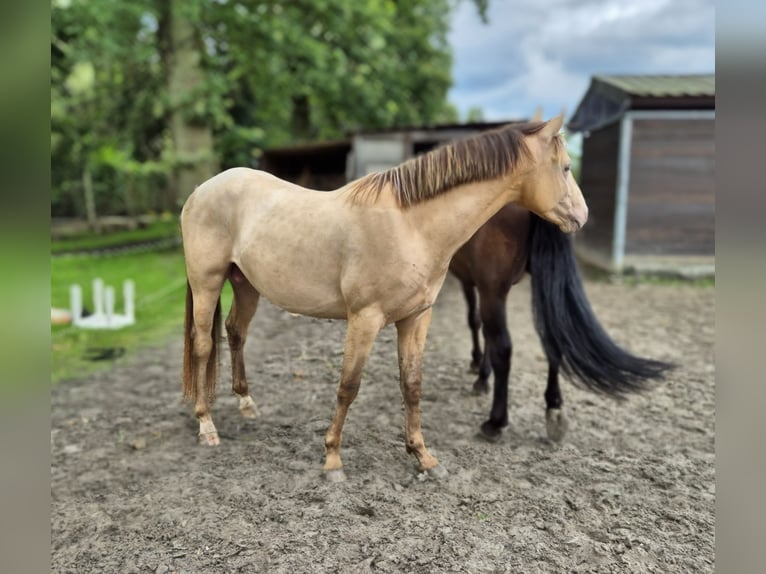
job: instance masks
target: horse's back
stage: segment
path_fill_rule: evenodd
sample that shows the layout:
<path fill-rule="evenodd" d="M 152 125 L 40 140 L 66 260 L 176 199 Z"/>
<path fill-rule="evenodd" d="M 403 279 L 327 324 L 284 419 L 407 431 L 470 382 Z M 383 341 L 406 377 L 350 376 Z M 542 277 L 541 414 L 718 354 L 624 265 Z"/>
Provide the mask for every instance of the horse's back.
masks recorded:
<path fill-rule="evenodd" d="M 262 201 L 279 194 L 302 193 L 312 193 L 311 191 L 281 179 L 267 172 L 243 167 L 236 167 L 225 170 L 205 181 L 196 188 L 186 201 L 182 213 L 203 207 L 207 210 L 211 209 L 215 210 L 228 208 L 235 209 L 241 209 L 243 202 Z"/>
<path fill-rule="evenodd" d="M 184 236 L 200 232 L 203 227 L 208 234 L 218 228 L 226 230 L 228 235 L 233 238 L 254 232 L 278 228 L 274 223 L 293 219 L 301 212 L 321 211 L 329 198 L 330 193 L 310 190 L 279 178 L 267 172 L 243 167 L 239 167 L 226 170 L 212 177 L 198 186 L 185 202 L 181 215 L 181 225 Z"/>

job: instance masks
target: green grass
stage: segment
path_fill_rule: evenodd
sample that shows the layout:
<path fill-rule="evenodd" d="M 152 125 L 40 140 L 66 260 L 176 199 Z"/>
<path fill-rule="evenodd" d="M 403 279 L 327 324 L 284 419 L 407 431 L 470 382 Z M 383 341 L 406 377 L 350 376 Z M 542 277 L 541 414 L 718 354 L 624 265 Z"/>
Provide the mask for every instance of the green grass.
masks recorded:
<path fill-rule="evenodd" d="M 631 286 L 643 285 L 678 286 L 690 286 L 702 288 L 715 288 L 715 276 L 686 277 L 676 273 L 667 272 L 641 273 L 629 271 L 620 274 L 607 271 L 582 261 L 578 261 L 582 275 L 589 280 L 608 283 L 616 282 Z"/>
<path fill-rule="evenodd" d="M 131 279 L 135 282 L 135 298 L 136 324 L 117 330 L 90 330 L 70 326 L 52 326 L 52 343 L 51 378 L 54 382 L 83 376 L 97 370 L 111 367 L 111 361 L 89 361 L 83 357 L 88 348 L 124 347 L 127 357 L 144 347 L 161 344 L 173 337 L 182 337 L 186 282 L 183 256 L 180 248 L 156 252 L 126 254 L 107 257 L 91 257 L 83 256 L 51 259 L 51 303 L 53 307 L 70 308 L 69 289 L 71 284 L 79 284 L 83 290 L 83 305 L 92 311 L 92 280 L 98 276 L 116 289 L 115 309 L 119 314 L 123 311 L 122 285 L 124 280 Z M 224 309 L 228 309 L 231 299 L 230 288 L 226 287 L 223 296 Z"/>
<path fill-rule="evenodd" d="M 671 274 L 625 274 L 621 279 L 625 284 L 633 286 L 643 284 L 655 285 L 676 286 L 685 285 L 703 288 L 715 288 L 715 276 L 707 276 L 691 278 L 687 278 L 679 275 Z"/>
<path fill-rule="evenodd" d="M 141 229 L 121 231 L 98 235 L 90 233 L 51 241 L 51 253 L 56 254 L 113 247 L 171 238 L 179 236 L 178 219 L 172 218 L 160 219 Z"/>

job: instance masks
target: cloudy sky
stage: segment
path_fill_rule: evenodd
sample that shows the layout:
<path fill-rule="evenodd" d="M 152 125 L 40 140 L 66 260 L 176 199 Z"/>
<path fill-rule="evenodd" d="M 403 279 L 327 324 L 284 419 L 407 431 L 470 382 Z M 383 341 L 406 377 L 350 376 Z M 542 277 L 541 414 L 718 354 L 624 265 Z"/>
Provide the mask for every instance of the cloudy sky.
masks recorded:
<path fill-rule="evenodd" d="M 453 71 L 454 85 L 449 96 L 464 118 L 469 107 L 480 107 L 487 121 L 530 117 L 538 106 L 543 106 L 545 118 L 558 114 L 564 108 L 570 118 L 586 90 L 593 74 L 713 73 L 715 69 L 715 13 L 713 0 L 489 0 L 489 25 L 482 24 L 472 0 L 463 0 L 454 17 L 450 36 L 454 57 Z"/>

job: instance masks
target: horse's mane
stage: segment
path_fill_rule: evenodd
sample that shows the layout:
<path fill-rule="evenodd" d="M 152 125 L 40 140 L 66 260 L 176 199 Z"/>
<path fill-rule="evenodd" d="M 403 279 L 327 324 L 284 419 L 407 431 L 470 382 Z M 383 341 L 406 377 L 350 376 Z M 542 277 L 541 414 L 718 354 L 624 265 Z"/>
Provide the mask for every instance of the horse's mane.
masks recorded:
<path fill-rule="evenodd" d="M 349 184 L 350 197 L 353 202 L 361 204 L 373 204 L 386 186 L 390 186 L 399 206 L 403 208 L 425 201 L 459 185 L 498 178 L 514 169 L 521 157 L 529 158 L 529 150 L 524 141 L 525 136 L 536 134 L 545 126 L 547 122 L 528 122 L 511 124 L 435 148 L 427 153 L 410 159 L 396 167 L 384 171 L 369 174 Z M 559 135 L 554 138 L 557 151 L 563 148 L 563 143 Z"/>

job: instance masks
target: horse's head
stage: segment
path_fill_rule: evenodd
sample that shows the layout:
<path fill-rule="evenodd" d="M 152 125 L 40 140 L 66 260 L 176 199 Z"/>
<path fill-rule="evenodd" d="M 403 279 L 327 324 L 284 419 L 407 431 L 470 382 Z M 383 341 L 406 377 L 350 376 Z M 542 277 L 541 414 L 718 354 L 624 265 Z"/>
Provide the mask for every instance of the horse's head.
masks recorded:
<path fill-rule="evenodd" d="M 559 131 L 563 123 L 563 114 L 550 120 L 537 133 L 527 136 L 526 142 L 532 154 L 534 165 L 523 183 L 521 202 L 526 208 L 558 226 L 565 233 L 577 231 L 586 223 L 588 215 L 588 209 L 581 191 L 571 172 L 571 164 Z"/>

